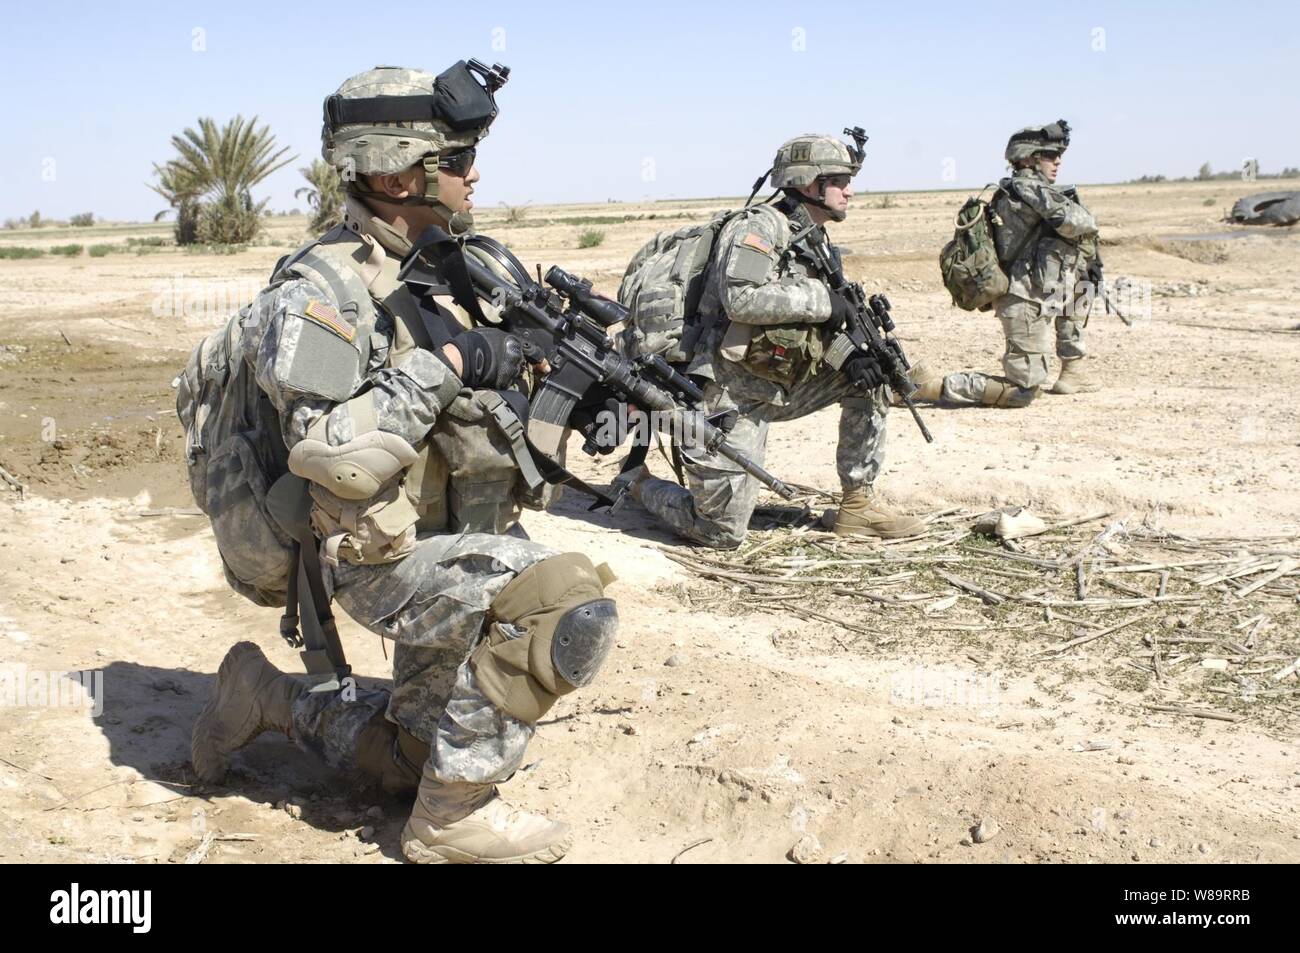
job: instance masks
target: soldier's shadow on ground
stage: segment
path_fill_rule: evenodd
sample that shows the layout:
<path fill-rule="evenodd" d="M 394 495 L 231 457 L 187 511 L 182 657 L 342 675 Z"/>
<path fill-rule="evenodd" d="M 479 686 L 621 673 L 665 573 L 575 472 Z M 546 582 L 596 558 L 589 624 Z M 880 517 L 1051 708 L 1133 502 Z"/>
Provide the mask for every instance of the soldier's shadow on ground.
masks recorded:
<path fill-rule="evenodd" d="M 630 499 L 625 499 L 618 510 L 612 512 L 607 506 L 592 510 L 593 498 L 572 488 L 566 488 L 559 501 L 549 507 L 547 511 L 554 515 L 586 523 L 604 530 L 612 530 L 631 537 L 659 543 L 671 544 L 680 541 L 674 534 L 660 526 L 653 517 L 639 504 Z"/>
<path fill-rule="evenodd" d="M 554 515 L 583 522 L 641 540 L 672 546 L 695 548 L 692 544 L 664 527 L 635 500 L 627 499 L 615 513 L 606 508 L 591 510 L 592 498 L 574 491 L 566 491 L 559 501 L 550 507 L 548 511 Z M 822 510 L 772 504 L 757 507 L 751 517 L 748 529 L 752 531 L 815 525 Z"/>
<path fill-rule="evenodd" d="M 174 790 L 179 795 L 204 799 L 235 794 L 270 807 L 288 802 L 301 808 L 300 820 L 322 831 L 339 834 L 369 825 L 377 831 L 372 839 L 386 856 L 401 860 L 398 833 L 410 810 L 410 798 L 388 795 L 372 781 L 334 769 L 296 747 L 287 737 L 270 731 L 234 755 L 224 781 L 210 785 L 196 779 L 190 761 L 190 740 L 193 723 L 214 689 L 215 674 L 115 661 L 103 669 L 102 710 L 91 719 L 108 741 L 110 762 L 132 768 L 145 778 Z M 391 687 L 387 679 L 358 679 L 367 687 Z M 365 811 L 377 805 L 382 811 L 382 817 L 365 817 Z"/>

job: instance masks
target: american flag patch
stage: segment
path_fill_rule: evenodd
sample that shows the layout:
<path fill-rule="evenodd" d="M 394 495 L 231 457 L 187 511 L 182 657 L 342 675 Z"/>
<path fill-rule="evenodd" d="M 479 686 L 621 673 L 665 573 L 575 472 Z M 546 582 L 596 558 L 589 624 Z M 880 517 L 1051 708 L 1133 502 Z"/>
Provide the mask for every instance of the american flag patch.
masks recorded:
<path fill-rule="evenodd" d="M 749 232 L 742 241 L 743 245 L 757 250 L 765 254 L 771 254 L 774 247 L 759 234 L 754 232 Z"/>
<path fill-rule="evenodd" d="M 353 340 L 356 330 L 339 318 L 338 313 L 334 308 L 322 302 L 312 299 L 303 310 L 303 316 L 326 328 L 349 342 Z"/>

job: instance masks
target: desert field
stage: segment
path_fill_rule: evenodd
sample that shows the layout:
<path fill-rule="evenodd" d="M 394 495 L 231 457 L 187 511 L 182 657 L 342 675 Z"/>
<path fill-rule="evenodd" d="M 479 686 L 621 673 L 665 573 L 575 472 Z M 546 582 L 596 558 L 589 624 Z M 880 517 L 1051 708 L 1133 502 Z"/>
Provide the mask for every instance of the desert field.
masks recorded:
<path fill-rule="evenodd" d="M 591 513 L 576 493 L 523 521 L 533 539 L 611 564 L 622 623 L 617 649 L 595 683 L 554 706 L 506 796 L 574 824 L 574 862 L 1300 862 L 1300 575 L 1300 230 L 1225 225 L 1223 211 L 1248 192 L 1300 188 L 1295 181 L 1106 185 L 1079 190 L 1101 221 L 1107 272 L 1151 282 L 1152 315 L 1131 327 L 1098 312 L 1087 330 L 1100 393 L 1042 397 L 1026 410 L 920 409 L 936 440 L 927 446 L 905 409 L 890 414 L 887 465 L 878 487 L 895 507 L 931 517 L 932 532 L 901 544 L 838 541 L 814 520 L 835 490 L 836 409 L 772 430 L 765 466 L 784 480 L 808 487 L 807 507 L 764 505 L 739 553 L 696 551 L 657 529 L 634 503 L 615 514 Z M 398 837 L 408 806 L 353 778 L 344 783 L 278 735 L 250 745 L 221 786 L 198 785 L 188 763 L 190 729 L 229 645 L 251 638 L 285 671 L 300 671 L 297 654 L 277 637 L 278 611 L 254 607 L 226 587 L 208 527 L 189 494 L 171 383 L 194 345 L 255 293 L 277 259 L 305 239 L 305 218 L 272 217 L 261 243 L 223 255 L 174 248 L 166 223 L 0 232 L 0 246 L 52 247 L 85 240 L 114 246 L 104 255 L 0 260 L 0 465 L 24 491 L 0 483 L 0 664 L 7 673 L 102 672 L 101 710 L 33 702 L 0 706 L 0 862 L 401 862 Z M 996 318 L 951 307 L 936 262 L 966 192 L 858 193 L 848 222 L 832 227 L 851 277 L 889 296 L 903 346 L 937 370 L 998 370 L 1003 341 Z M 478 210 L 479 230 L 505 241 L 525 263 L 559 264 L 614 294 L 627 261 L 644 240 L 741 202 L 724 199 L 528 208 L 513 222 L 502 208 Z M 980 513 L 1022 505 L 1049 523 L 1049 533 L 1001 546 L 967 532 Z M 349 659 L 366 683 L 390 674 L 382 641 L 341 617 Z M 569 460 L 581 477 L 604 484 L 617 472 L 617 456 L 589 460 L 574 444 Z M 595 229 L 604 241 L 579 249 L 581 233 Z"/>

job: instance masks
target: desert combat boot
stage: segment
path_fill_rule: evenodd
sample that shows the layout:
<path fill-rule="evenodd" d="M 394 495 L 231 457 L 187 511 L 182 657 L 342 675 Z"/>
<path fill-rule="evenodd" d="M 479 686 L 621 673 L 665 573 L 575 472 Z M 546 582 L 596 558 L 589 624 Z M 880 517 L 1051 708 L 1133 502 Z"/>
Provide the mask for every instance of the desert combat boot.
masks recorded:
<path fill-rule="evenodd" d="M 302 683 L 274 667 L 256 644 L 244 640 L 231 648 L 220 665 L 213 694 L 194 724 L 191 747 L 192 761 L 195 773 L 203 782 L 219 782 L 226 773 L 231 753 L 245 746 L 265 731 L 276 730 L 288 736 L 292 733 L 292 704 L 306 688 Z"/>
<path fill-rule="evenodd" d="M 1050 390 L 1052 394 L 1063 395 L 1095 392 L 1101 389 L 1101 383 L 1089 375 L 1084 367 L 1084 358 L 1079 358 L 1062 362 L 1062 369 L 1057 380 Z"/>
<path fill-rule="evenodd" d="M 912 395 L 912 401 L 917 402 L 938 403 L 941 399 L 944 381 L 944 376 L 930 368 L 924 360 L 919 360 L 907 370 L 907 376 L 916 387 L 916 391 Z M 892 406 L 903 406 L 903 399 L 895 394 L 892 401 Z"/>
<path fill-rule="evenodd" d="M 500 797 L 495 785 L 466 783 L 447 784 L 433 778 L 426 763 L 411 814 L 401 834 L 401 848 L 407 860 L 419 864 L 463 863 L 553 863 L 561 859 L 570 847 L 571 839 L 568 824 L 515 808 Z"/>
<path fill-rule="evenodd" d="M 1003 380 L 996 378 L 989 378 L 986 382 L 981 398 L 981 403 L 986 406 L 1004 408 L 1022 408 L 1028 406 L 1035 398 L 1039 391 L 1039 387 L 1027 388 L 1022 388 Z"/>
<path fill-rule="evenodd" d="M 914 536 L 924 532 L 926 528 L 925 522 L 915 517 L 897 514 L 886 508 L 871 491 L 858 489 L 845 492 L 836 513 L 833 531 L 837 536 L 857 535 L 881 538 L 898 538 Z"/>

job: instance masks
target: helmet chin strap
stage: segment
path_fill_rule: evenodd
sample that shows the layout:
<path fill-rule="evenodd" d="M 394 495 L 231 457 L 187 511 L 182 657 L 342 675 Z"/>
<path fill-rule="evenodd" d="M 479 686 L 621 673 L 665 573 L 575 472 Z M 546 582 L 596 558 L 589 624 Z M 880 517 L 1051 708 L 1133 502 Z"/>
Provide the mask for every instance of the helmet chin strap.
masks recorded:
<path fill-rule="evenodd" d="M 841 222 L 847 218 L 847 211 L 834 209 L 825 202 L 825 196 L 826 184 L 824 179 L 819 176 L 820 188 L 820 195 L 815 199 L 798 189 L 787 187 L 782 189 L 789 198 L 801 204 L 817 207 L 826 212 L 832 221 Z"/>
<path fill-rule="evenodd" d="M 474 223 L 472 214 L 469 210 L 453 211 L 441 202 L 438 197 L 439 170 L 438 157 L 435 153 L 423 157 L 421 161 L 426 174 L 425 179 L 424 202 L 436 211 L 447 223 L 447 231 L 454 236 L 466 234 L 471 231 Z"/>
<path fill-rule="evenodd" d="M 469 210 L 451 213 L 447 220 L 448 221 L 447 230 L 450 235 L 457 236 L 466 235 L 472 231 L 474 223 L 473 215 Z M 434 206 L 441 212 L 447 211 L 445 206 L 438 205 Z"/>
<path fill-rule="evenodd" d="M 361 198 L 368 198 L 395 205 L 408 206 L 425 206 L 434 210 L 447 224 L 447 231 L 452 235 L 466 234 L 472 230 L 474 222 L 473 215 L 469 210 L 453 211 L 440 201 L 438 195 L 438 158 L 435 153 L 422 157 L 421 164 L 425 171 L 425 186 L 423 194 L 415 194 L 399 199 L 361 185 L 360 180 L 348 182 L 346 192 Z"/>

